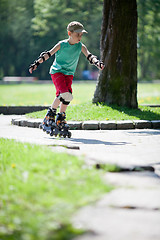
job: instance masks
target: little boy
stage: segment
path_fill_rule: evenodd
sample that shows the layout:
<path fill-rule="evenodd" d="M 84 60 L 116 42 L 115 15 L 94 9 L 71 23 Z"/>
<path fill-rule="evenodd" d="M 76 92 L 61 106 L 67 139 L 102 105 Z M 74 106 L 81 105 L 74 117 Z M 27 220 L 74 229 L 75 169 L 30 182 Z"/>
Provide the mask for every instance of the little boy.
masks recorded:
<path fill-rule="evenodd" d="M 83 26 L 80 22 L 74 21 L 69 23 L 67 27 L 68 34 L 69 38 L 61 41 L 56 44 L 51 50 L 41 53 L 39 57 L 34 63 L 30 65 L 29 70 L 30 74 L 34 70 L 36 70 L 38 66 L 49 58 L 55 53 L 55 59 L 51 67 L 50 66 L 50 71 L 51 77 L 56 89 L 56 96 L 43 121 L 43 125 L 48 127 L 55 121 L 57 125 L 59 124 L 66 123 L 65 119 L 67 114 L 65 114 L 67 107 L 73 98 L 72 93 L 72 82 L 73 78 L 78 62 L 81 51 L 87 58 L 90 63 L 95 65 L 98 69 L 103 70 L 104 66 L 103 62 L 99 61 L 96 56 L 92 55 L 88 50 L 86 46 L 81 42 L 81 40 L 83 33 L 87 33 Z M 56 115 L 56 112 L 59 105 L 60 105 L 60 112 Z"/>

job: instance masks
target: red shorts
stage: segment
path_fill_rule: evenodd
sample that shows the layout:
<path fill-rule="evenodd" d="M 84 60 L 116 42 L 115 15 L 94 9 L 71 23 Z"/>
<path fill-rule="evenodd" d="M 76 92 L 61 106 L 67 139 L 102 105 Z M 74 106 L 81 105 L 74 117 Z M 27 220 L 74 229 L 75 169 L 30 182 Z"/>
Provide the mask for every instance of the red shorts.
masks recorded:
<path fill-rule="evenodd" d="M 51 74 L 51 77 L 56 89 L 56 96 L 58 97 L 60 93 L 71 92 L 72 94 L 72 89 L 71 84 L 72 86 L 73 75 L 66 75 L 60 72 L 53 74 Z"/>

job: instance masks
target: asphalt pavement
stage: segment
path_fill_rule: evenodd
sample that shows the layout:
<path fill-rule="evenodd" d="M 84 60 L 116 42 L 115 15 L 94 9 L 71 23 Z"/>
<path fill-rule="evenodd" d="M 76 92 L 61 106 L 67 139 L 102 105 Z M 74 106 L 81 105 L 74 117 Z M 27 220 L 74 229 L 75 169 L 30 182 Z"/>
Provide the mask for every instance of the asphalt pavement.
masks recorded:
<path fill-rule="evenodd" d="M 91 205 L 80 209 L 73 217 L 72 222 L 74 226 L 88 230 L 88 233 L 76 239 L 77 240 L 128 240 L 160 240 L 160 149 L 160 129 L 139 129 L 117 130 L 71 130 L 72 134 L 72 138 L 68 139 L 51 137 L 38 128 L 21 127 L 15 125 L 11 125 L 11 120 L 20 117 L 16 116 L 0 115 L 0 137 L 17 140 L 18 141 L 50 146 L 55 151 L 64 151 L 70 154 L 79 155 L 83 155 L 87 164 L 98 164 L 100 167 L 102 163 L 113 163 L 121 166 L 122 172 L 116 173 L 106 173 L 103 180 L 114 185 L 115 189 L 108 194 L 104 195 L 102 199 Z"/>

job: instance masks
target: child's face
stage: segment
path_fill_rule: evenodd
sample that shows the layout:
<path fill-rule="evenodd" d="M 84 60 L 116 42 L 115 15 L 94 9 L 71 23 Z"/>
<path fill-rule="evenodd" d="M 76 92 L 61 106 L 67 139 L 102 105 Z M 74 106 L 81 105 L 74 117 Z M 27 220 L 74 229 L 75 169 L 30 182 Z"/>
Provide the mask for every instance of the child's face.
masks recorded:
<path fill-rule="evenodd" d="M 73 43 L 79 43 L 81 40 L 83 33 L 82 32 L 80 33 L 73 32 L 69 32 L 69 36 Z"/>

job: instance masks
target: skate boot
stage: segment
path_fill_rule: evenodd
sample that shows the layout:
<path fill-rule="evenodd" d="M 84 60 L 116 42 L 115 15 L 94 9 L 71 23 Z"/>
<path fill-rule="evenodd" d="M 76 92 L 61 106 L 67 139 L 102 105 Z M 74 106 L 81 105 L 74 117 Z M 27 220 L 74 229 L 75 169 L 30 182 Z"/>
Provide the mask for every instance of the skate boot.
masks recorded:
<path fill-rule="evenodd" d="M 48 135 L 52 130 L 53 129 L 55 128 L 55 123 L 56 109 L 52 109 L 49 107 L 46 115 L 43 121 L 44 122 L 40 124 L 39 128 L 42 129 L 43 129 L 44 132 L 45 130 Z"/>
<path fill-rule="evenodd" d="M 69 130 L 69 126 L 65 120 L 66 116 L 65 112 L 61 112 L 63 113 L 58 113 L 56 117 L 55 124 L 56 122 L 56 126 L 58 130 L 58 133 L 57 136 L 58 134 L 61 138 L 61 136 L 65 138 L 66 138 L 66 135 L 69 139 L 71 136 L 71 132 Z"/>

